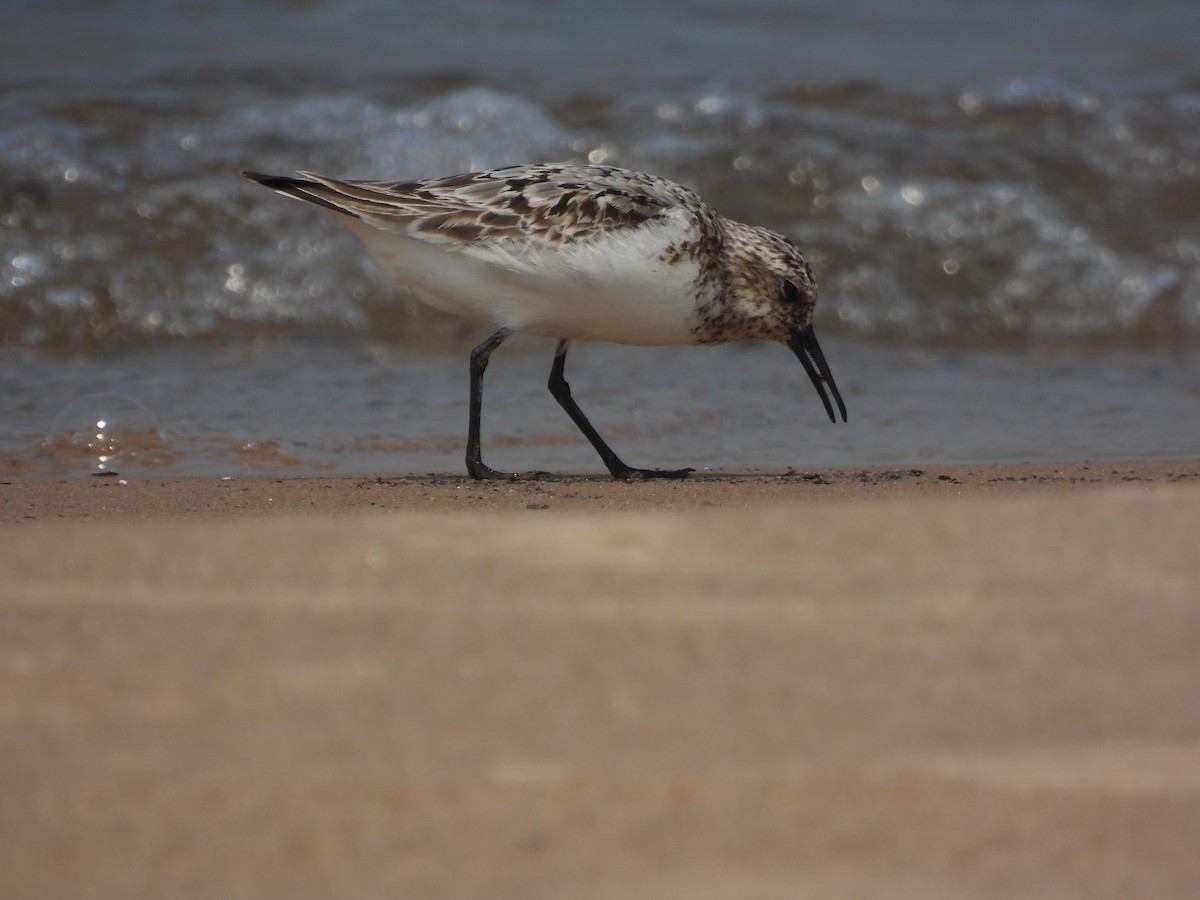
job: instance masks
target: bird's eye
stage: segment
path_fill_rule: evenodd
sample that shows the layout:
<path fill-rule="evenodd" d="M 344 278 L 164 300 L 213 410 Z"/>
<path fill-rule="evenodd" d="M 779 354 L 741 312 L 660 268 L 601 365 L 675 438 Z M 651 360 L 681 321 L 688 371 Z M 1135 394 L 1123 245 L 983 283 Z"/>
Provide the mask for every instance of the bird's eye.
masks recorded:
<path fill-rule="evenodd" d="M 800 292 L 796 284 L 790 280 L 783 280 L 781 288 L 781 296 L 784 301 L 790 303 L 796 303 L 800 298 Z"/>

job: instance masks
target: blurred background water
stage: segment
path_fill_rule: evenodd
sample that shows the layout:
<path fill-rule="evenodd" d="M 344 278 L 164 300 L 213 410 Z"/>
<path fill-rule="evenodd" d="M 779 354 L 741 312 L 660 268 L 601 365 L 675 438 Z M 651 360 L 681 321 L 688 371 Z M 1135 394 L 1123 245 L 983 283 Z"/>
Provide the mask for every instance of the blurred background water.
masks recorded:
<path fill-rule="evenodd" d="M 312 169 L 353 178 L 412 178 L 531 161 L 588 160 L 652 171 L 694 187 L 726 215 L 783 230 L 807 252 L 822 288 L 816 327 L 850 409 L 850 424 L 830 427 L 797 362 L 780 346 L 635 349 L 599 345 L 576 348 L 568 374 L 581 405 L 631 464 L 774 468 L 960 461 L 1195 457 L 1200 438 L 1200 4 L 1174 0 L 1145 5 L 1055 0 L 1026 9 L 999 2 L 676 2 L 272 0 L 7 0 L 9 27 L 0 36 L 0 458 L 11 477 L 54 477 L 100 471 L 184 473 L 461 471 L 466 413 L 466 352 L 487 330 L 429 313 L 375 272 L 354 240 L 327 217 L 242 181 L 237 171 Z M 598 470 L 598 461 L 544 389 L 552 344 L 532 339 L 496 355 L 489 377 L 484 436 L 493 466 Z"/>

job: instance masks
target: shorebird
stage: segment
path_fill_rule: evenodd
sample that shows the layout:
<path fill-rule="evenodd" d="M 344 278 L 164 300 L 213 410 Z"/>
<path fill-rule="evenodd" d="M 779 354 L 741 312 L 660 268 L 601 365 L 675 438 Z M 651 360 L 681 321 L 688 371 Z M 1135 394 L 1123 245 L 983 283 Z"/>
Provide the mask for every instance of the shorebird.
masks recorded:
<path fill-rule="evenodd" d="M 519 165 L 419 181 L 347 181 L 304 171 L 290 177 L 243 171 L 244 178 L 330 211 L 359 238 L 384 275 L 411 288 L 424 303 L 449 313 L 485 322 L 496 330 L 470 353 L 470 395 L 466 467 L 475 480 L 532 477 L 498 472 L 482 462 L 480 424 L 484 375 L 491 353 L 516 332 L 557 338 L 548 388 L 593 447 L 615 479 L 684 478 L 693 470 L 638 469 L 625 464 L 596 431 L 573 398 L 563 370 L 571 341 L 604 341 L 634 345 L 720 344 L 750 338 L 784 343 L 796 354 L 834 423 L 834 404 L 845 422 L 845 407 L 811 325 L 818 289 L 800 249 L 777 232 L 723 218 L 692 190 L 663 178 L 603 165 Z"/>

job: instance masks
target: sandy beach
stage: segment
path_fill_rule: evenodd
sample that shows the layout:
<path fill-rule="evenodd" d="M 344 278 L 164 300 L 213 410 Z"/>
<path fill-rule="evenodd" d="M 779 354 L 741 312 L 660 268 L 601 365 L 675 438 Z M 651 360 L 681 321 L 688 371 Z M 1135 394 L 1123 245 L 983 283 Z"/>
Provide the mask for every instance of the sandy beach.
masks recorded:
<path fill-rule="evenodd" d="M 456 475 L 101 479 L 0 482 L 0 895 L 15 897 L 1090 897 L 1195 897 L 1200 889 L 1200 564 L 1200 461 L 707 473 L 681 483 L 616 484 L 601 476 L 479 485 Z"/>

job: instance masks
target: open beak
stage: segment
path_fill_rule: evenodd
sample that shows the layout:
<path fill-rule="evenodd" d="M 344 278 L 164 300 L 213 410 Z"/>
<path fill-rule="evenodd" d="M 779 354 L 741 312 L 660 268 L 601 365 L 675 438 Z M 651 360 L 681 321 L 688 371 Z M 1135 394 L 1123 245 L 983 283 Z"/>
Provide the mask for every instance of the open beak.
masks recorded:
<path fill-rule="evenodd" d="M 829 368 L 815 336 L 812 326 L 809 325 L 794 332 L 787 343 L 800 361 L 821 398 L 831 422 L 837 422 L 829 394 L 836 402 L 843 422 L 846 422 L 846 409 Z"/>

